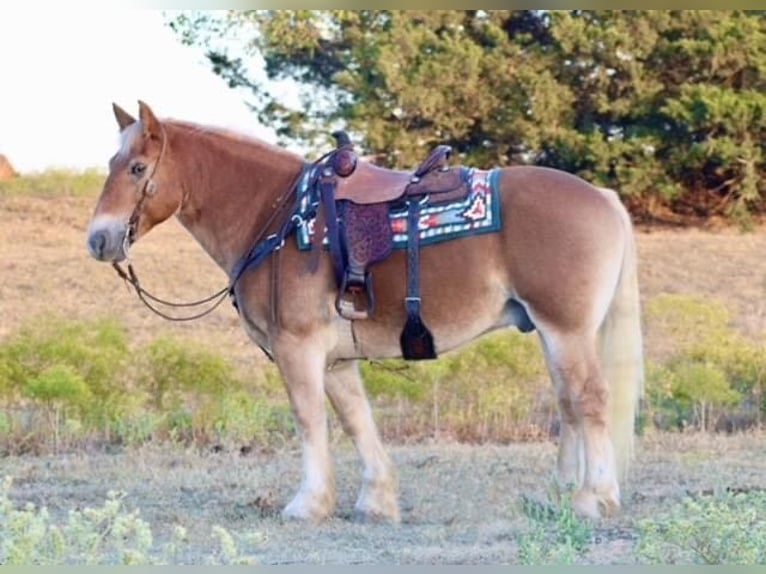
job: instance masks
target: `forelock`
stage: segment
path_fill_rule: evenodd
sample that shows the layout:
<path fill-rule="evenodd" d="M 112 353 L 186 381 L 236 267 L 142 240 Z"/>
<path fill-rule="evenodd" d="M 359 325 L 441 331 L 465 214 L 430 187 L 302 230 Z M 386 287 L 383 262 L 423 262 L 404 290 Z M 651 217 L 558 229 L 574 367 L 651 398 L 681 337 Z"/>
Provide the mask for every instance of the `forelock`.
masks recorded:
<path fill-rule="evenodd" d="M 120 134 L 120 147 L 117 153 L 117 157 L 123 159 L 128 157 L 131 155 L 131 151 L 135 142 L 141 133 L 141 128 L 140 121 L 136 121 L 124 129 Z"/>

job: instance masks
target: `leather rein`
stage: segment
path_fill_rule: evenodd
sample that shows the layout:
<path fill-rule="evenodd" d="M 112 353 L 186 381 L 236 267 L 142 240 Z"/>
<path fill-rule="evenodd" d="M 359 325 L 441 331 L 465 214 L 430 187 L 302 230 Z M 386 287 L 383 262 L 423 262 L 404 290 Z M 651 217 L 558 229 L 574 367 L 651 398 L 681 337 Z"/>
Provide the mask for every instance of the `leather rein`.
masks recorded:
<path fill-rule="evenodd" d="M 156 193 L 157 187 L 154 177 L 165 152 L 166 141 L 164 134 L 159 156 L 152 168 L 151 174 L 144 184 L 140 197 L 128 221 L 127 231 L 124 239 L 123 248 L 127 261 L 127 271 L 116 261 L 112 265 L 119 277 L 134 289 L 140 301 L 155 314 L 169 321 L 180 322 L 192 321 L 204 317 L 216 309 L 229 293 L 233 299 L 234 287 L 241 274 L 241 272 L 231 278 L 230 282 L 214 294 L 192 302 L 172 302 L 156 296 L 142 286 L 129 257 L 129 249 L 136 240 L 139 222 L 143 207 L 147 199 Z M 305 171 L 301 170 L 291 185 L 287 188 L 288 192 L 280 195 L 275 201 L 272 206 L 273 211 L 267 222 L 254 240 L 256 244 L 261 242 L 269 229 L 277 218 L 285 209 L 292 191 L 297 189 L 297 184 Z M 207 308 L 190 315 L 179 316 L 169 315 L 155 306 L 157 304 L 176 309 L 193 309 L 208 304 Z M 277 245 L 272 252 L 276 253 L 282 245 Z"/>

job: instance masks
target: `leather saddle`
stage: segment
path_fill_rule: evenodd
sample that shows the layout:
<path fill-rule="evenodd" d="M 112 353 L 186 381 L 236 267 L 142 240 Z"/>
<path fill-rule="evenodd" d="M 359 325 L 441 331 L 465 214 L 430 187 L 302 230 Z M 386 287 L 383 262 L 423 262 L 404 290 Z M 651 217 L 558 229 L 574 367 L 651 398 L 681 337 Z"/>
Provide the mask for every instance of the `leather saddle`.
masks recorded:
<path fill-rule="evenodd" d="M 386 169 L 364 161 L 358 161 L 353 150 L 345 146 L 339 149 L 333 161 L 342 169 L 354 166 L 348 175 L 339 177 L 335 195 L 335 200 L 347 200 L 357 204 L 365 205 L 379 203 L 391 203 L 400 200 L 405 196 L 412 197 L 430 195 L 438 196 L 449 192 L 451 196 L 433 197 L 441 202 L 452 202 L 452 196 L 459 199 L 462 192 L 466 192 L 464 179 L 460 170 L 448 167 L 448 160 L 451 153 L 451 146 L 441 145 L 436 147 L 414 172 Z"/>
<path fill-rule="evenodd" d="M 317 182 L 320 202 L 312 248 L 318 252 L 324 238 L 322 230 L 326 231 L 339 291 L 336 301 L 336 309 L 341 316 L 350 320 L 367 319 L 374 311 L 375 301 L 370 267 L 389 256 L 394 245 L 390 221 L 390 211 L 408 209 L 407 299 L 408 325 L 414 321 L 419 331 L 426 330 L 420 319 L 419 274 L 419 214 L 422 207 L 449 203 L 465 198 L 470 190 L 466 168 L 448 166 L 451 146 L 438 145 L 413 172 L 381 168 L 359 158 L 345 132 L 335 132 L 336 147 L 319 166 Z M 434 358 L 433 341 L 425 343 L 424 350 L 404 354 L 406 358 Z"/>

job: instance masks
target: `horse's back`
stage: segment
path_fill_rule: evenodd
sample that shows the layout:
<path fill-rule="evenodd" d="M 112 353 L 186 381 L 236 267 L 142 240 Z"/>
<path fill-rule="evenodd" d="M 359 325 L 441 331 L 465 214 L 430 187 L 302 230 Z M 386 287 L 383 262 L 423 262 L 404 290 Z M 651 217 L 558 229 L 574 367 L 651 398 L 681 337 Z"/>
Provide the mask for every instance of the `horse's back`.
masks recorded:
<path fill-rule="evenodd" d="M 596 187 L 579 177 L 569 173 L 555 169 L 535 166 L 516 166 L 500 169 L 498 180 L 503 207 L 504 222 L 509 224 L 505 227 L 510 230 L 521 228 L 525 230 L 533 224 L 542 231 L 551 231 L 560 225 L 571 233 L 580 221 L 591 220 L 595 223 L 609 224 L 610 221 L 619 221 L 620 217 L 615 211 L 613 201 L 608 197 L 608 193 L 615 194 L 610 190 Z"/>

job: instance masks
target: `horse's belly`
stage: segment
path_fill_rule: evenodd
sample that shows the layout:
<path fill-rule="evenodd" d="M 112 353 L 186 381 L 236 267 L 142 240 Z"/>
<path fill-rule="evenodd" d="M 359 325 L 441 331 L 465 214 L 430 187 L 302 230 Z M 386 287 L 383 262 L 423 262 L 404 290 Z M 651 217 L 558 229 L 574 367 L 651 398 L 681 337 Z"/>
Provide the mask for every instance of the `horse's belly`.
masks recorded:
<path fill-rule="evenodd" d="M 463 239 L 422 248 L 420 254 L 420 290 L 422 319 L 433 334 L 438 353 L 458 347 L 487 332 L 510 324 L 512 315 L 508 313 L 507 304 L 511 295 L 501 253 L 498 234 Z M 393 357 L 401 355 L 399 339 L 406 320 L 404 306 L 407 284 L 405 251 L 396 251 L 390 258 L 372 268 L 372 278 L 376 304 L 374 314 L 368 319 L 354 322 L 353 329 L 358 355 L 371 358 Z"/>

